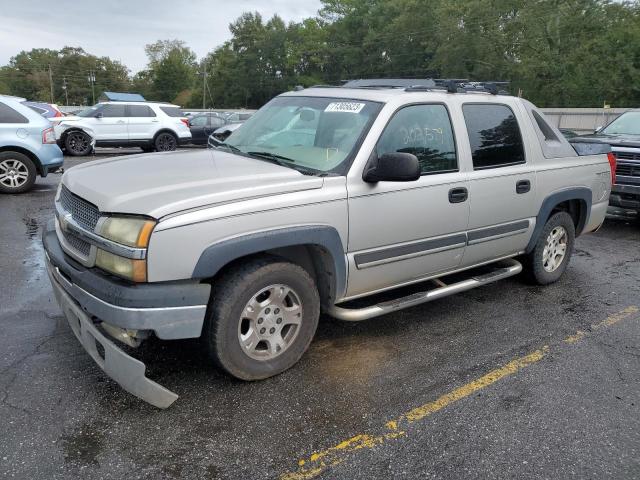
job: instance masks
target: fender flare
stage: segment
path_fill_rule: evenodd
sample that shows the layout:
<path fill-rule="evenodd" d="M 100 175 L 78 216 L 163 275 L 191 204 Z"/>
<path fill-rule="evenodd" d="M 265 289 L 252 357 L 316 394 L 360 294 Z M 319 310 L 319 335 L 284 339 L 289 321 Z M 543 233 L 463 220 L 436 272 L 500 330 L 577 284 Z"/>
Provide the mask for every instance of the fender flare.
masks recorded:
<path fill-rule="evenodd" d="M 534 249 L 540 234 L 555 207 L 560 203 L 571 200 L 578 200 L 583 204 L 576 228 L 576 237 L 581 234 L 586 224 L 591 211 L 592 201 L 592 192 L 589 188 L 583 187 L 574 187 L 569 189 L 556 192 L 546 197 L 543 201 L 536 219 L 536 225 L 526 249 L 526 253 L 530 253 Z"/>
<path fill-rule="evenodd" d="M 245 235 L 211 244 L 202 253 L 193 271 L 192 278 L 200 279 L 213 277 L 227 264 L 242 257 L 278 248 L 305 245 L 314 245 L 322 247 L 328 251 L 332 258 L 335 275 L 334 281 L 335 293 L 338 298 L 343 296 L 346 290 L 347 276 L 347 263 L 341 237 L 335 228 L 324 225 L 309 225 L 311 226 L 290 227 Z"/>

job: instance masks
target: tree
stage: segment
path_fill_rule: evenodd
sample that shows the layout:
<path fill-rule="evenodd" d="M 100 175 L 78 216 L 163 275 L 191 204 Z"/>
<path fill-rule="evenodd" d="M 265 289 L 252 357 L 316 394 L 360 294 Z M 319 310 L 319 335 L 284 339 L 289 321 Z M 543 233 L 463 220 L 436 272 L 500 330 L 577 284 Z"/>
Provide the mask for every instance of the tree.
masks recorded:
<path fill-rule="evenodd" d="M 149 60 L 147 69 L 136 76 L 133 83 L 142 86 L 145 93 L 149 100 L 166 101 L 175 101 L 179 95 L 181 100 L 189 99 L 196 77 L 197 68 L 195 53 L 180 40 L 160 40 L 152 44 L 149 44 L 144 48 Z"/>

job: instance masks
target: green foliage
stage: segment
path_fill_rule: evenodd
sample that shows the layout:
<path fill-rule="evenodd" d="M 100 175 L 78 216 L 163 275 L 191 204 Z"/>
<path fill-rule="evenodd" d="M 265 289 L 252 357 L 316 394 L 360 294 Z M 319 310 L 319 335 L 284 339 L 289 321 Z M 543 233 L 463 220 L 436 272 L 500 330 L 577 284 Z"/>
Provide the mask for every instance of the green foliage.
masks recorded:
<path fill-rule="evenodd" d="M 197 63 L 195 54 L 180 40 L 160 40 L 145 47 L 149 61 L 146 69 L 129 78 L 125 67 L 117 62 L 89 55 L 81 49 L 66 47 L 62 50 L 36 49 L 13 56 L 9 65 L 0 69 L 0 91 L 35 99 L 50 100 L 49 64 L 52 68 L 55 101 L 63 103 L 62 80 L 66 79 L 70 103 L 88 103 L 92 96 L 87 72 L 96 71 L 96 95 L 105 90 L 138 92 L 151 99 L 175 102 L 185 107 L 213 107 L 219 108 L 260 107 L 272 97 L 297 85 L 337 84 L 346 79 L 368 77 L 467 78 L 473 80 L 509 80 L 514 94 L 519 91 L 540 106 L 571 107 L 601 106 L 605 102 L 617 107 L 636 106 L 640 103 L 640 85 L 636 80 L 640 71 L 640 7 L 638 1 L 588 0 L 323 0 L 318 16 L 286 24 L 278 15 L 266 20 L 258 13 L 245 13 L 229 26 L 232 38 L 212 51 Z"/>

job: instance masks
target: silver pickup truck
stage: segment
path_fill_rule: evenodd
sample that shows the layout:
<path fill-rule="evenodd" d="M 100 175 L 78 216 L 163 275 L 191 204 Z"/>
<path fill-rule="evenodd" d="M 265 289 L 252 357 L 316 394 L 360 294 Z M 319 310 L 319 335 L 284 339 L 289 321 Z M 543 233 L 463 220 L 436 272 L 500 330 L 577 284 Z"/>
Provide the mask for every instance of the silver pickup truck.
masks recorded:
<path fill-rule="evenodd" d="M 520 273 L 522 269 L 538 285 L 557 281 L 567 267 L 577 235 L 597 230 L 604 220 L 611 188 L 611 156 L 593 146 L 580 155 L 529 101 L 507 95 L 424 84 L 405 88 L 313 88 L 282 94 L 269 102 L 217 149 L 136 155 L 86 163 L 65 172 L 55 199 L 56 216 L 43 234 L 48 270 L 55 295 L 75 335 L 100 367 L 126 390 L 160 408 L 168 407 L 178 396 L 145 376 L 145 365 L 123 351 L 118 342 L 134 347 L 152 336 L 165 339 L 201 338 L 213 361 L 228 373 L 243 380 L 265 379 L 294 366 L 311 343 L 322 312 L 344 321 L 360 321 L 460 292 Z"/>

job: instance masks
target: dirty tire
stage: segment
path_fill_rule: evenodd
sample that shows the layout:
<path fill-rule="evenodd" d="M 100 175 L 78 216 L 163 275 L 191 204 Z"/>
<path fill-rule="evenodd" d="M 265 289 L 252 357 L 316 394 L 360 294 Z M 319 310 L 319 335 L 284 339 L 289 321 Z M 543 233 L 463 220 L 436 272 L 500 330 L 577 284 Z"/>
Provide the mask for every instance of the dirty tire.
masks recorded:
<path fill-rule="evenodd" d="M 91 137 L 83 131 L 75 130 L 67 134 L 64 144 L 66 153 L 72 156 L 85 156 L 90 154 L 92 150 Z"/>
<path fill-rule="evenodd" d="M 307 349 L 315 333 L 318 323 L 320 311 L 320 304 L 318 291 L 313 279 L 303 268 L 276 257 L 260 257 L 237 265 L 224 272 L 219 280 L 214 283 L 208 314 L 203 333 L 203 339 L 209 354 L 216 364 L 234 377 L 248 381 L 264 379 L 278 374 L 292 367 L 301 357 Z M 262 291 L 273 285 L 286 285 L 295 292 L 301 307 L 301 319 L 291 342 L 274 358 L 255 359 L 241 343 L 240 330 L 249 321 L 244 317 L 247 305 Z"/>
<path fill-rule="evenodd" d="M 538 240 L 533 251 L 525 257 L 525 273 L 528 280 L 532 283 L 540 285 L 546 285 L 556 282 L 564 274 L 569 262 L 573 251 L 575 240 L 575 228 L 572 217 L 566 212 L 557 212 L 550 217 L 547 221 L 539 236 Z M 548 271 L 549 263 L 545 261 L 545 248 L 549 248 L 550 235 L 554 232 L 562 232 L 566 233 L 566 244 L 564 256 L 557 264 L 553 271 Z"/>
<path fill-rule="evenodd" d="M 10 151 L 4 151 L 0 153 L 0 192 L 14 194 L 23 193 L 31 190 L 36 180 L 37 172 L 36 168 L 32 160 L 22 153 Z"/>

